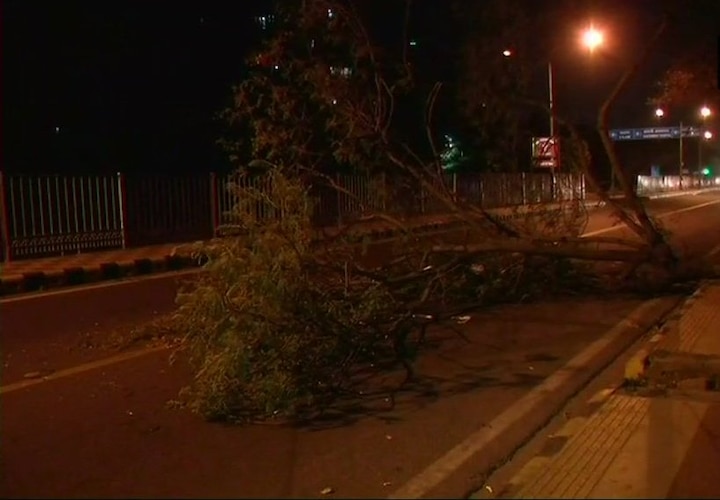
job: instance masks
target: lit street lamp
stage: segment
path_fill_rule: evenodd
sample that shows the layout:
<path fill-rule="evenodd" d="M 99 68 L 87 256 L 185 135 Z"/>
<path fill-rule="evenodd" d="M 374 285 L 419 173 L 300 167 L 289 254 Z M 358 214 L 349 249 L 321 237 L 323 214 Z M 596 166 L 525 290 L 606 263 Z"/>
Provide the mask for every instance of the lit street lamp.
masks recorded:
<path fill-rule="evenodd" d="M 555 117 L 554 74 L 552 62 L 548 61 L 547 66 L 548 88 L 549 129 L 550 144 L 554 151 L 555 164 L 555 168 L 559 170 L 560 164 L 560 155 L 555 136 Z M 605 42 L 603 33 L 595 28 L 592 25 L 582 32 L 581 40 L 581 44 L 587 48 L 591 53 Z M 506 49 L 501 53 L 505 57 L 510 57 L 514 54 L 511 49 Z"/>
<path fill-rule="evenodd" d="M 603 33 L 591 26 L 583 32 L 582 39 L 582 44 L 587 47 L 590 52 L 594 51 L 598 47 L 602 45 L 604 41 L 604 37 Z"/>
<path fill-rule="evenodd" d="M 680 121 L 679 126 L 679 180 L 681 188 L 682 186 L 682 177 L 684 169 L 684 152 L 683 148 L 684 126 L 682 121 Z M 699 114 L 704 123 L 706 119 L 712 115 L 712 112 L 710 108 L 706 106 L 702 106 L 699 111 Z M 701 137 L 698 137 L 698 170 L 702 170 L 702 142 Z M 666 114 L 662 108 L 657 108 L 655 111 L 655 116 L 661 118 Z M 712 137 L 712 133 L 707 130 L 703 136 L 706 140 Z M 710 133 L 710 137 L 706 136 Z"/>
<path fill-rule="evenodd" d="M 700 115 L 702 119 L 704 125 L 707 118 L 711 116 L 712 112 L 708 106 L 703 106 L 700 110 Z M 699 137 L 698 142 L 698 171 L 701 171 L 703 167 L 702 162 L 702 141 Z M 703 138 L 706 140 L 710 140 L 712 137 L 712 133 L 707 130 L 703 134 Z"/>

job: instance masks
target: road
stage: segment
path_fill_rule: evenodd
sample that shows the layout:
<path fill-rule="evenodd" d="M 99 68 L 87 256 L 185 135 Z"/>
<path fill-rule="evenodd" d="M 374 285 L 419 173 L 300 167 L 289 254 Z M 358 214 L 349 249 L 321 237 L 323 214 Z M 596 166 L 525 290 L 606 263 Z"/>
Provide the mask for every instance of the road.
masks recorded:
<path fill-rule="evenodd" d="M 669 389 L 664 381 L 654 385 L 651 377 L 647 386 L 622 386 L 628 361 L 654 349 L 674 349 L 665 340 L 683 329 L 686 341 L 683 351 L 709 356 L 720 356 L 720 340 L 716 334 L 720 325 L 717 285 L 706 282 L 704 292 L 681 304 L 681 322 L 669 326 L 663 333 L 651 332 L 619 356 L 563 407 L 552 420 L 514 453 L 512 458 L 487 476 L 469 498 L 720 498 L 720 480 L 717 473 L 720 460 L 720 394 L 706 387 L 702 368 L 696 373 L 700 378 L 683 382 Z M 720 266 L 720 244 L 710 260 Z M 637 419 L 640 405 L 646 405 L 644 417 Z M 617 406 L 618 400 L 625 402 L 625 410 Z"/>
<path fill-rule="evenodd" d="M 420 359 L 419 369 L 426 385 L 400 393 L 392 409 L 383 390 L 394 380 L 378 381 L 362 404 L 319 429 L 276 426 L 230 427 L 206 424 L 188 412 L 167 406 L 191 375 L 184 363 L 169 366 L 165 350 L 97 367 L 88 362 L 115 354 L 102 347 L 101 340 L 172 310 L 178 283 L 193 276 L 186 273 L 1 300 L 0 305 L 3 326 L 0 337 L 3 347 L 3 421 L 0 458 L 1 496 L 88 496 L 221 497 L 316 496 L 328 486 L 342 496 L 384 496 L 416 474 L 555 371 L 581 349 L 624 318 L 640 301 L 632 298 L 563 300 L 523 306 L 507 306 L 476 314 L 464 328 L 472 343 L 468 345 L 445 331 L 433 333 L 440 346 Z M 690 255 L 703 255 L 720 243 L 720 195 L 691 196 L 650 201 L 652 212 L 661 216 Z M 610 233 L 610 222 L 601 210 L 591 220 L 587 231 Z M 52 380 L 25 378 L 29 374 L 51 374 Z"/>

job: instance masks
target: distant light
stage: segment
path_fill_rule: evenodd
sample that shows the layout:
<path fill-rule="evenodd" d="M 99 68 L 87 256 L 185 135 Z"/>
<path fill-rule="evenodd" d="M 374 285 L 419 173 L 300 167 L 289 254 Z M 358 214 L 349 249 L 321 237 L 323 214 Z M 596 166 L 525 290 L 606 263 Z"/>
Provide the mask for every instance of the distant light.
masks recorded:
<path fill-rule="evenodd" d="M 332 9 L 328 8 L 327 11 L 328 18 L 332 18 L 334 17 L 334 13 Z"/>
<path fill-rule="evenodd" d="M 710 169 L 707 167 L 706 167 L 702 169 L 701 173 L 706 176 L 710 174 Z"/>
<path fill-rule="evenodd" d="M 508 49 L 507 49 L 502 52 L 503 56 L 508 57 L 510 57 L 512 55 L 512 51 Z"/>
<path fill-rule="evenodd" d="M 58 126 L 55 127 L 55 132 L 56 134 L 60 132 L 60 127 Z"/>
<path fill-rule="evenodd" d="M 661 118 L 664 116 L 664 110 L 660 108 L 657 108 L 655 111 L 655 113 L 656 117 Z"/>
<path fill-rule="evenodd" d="M 337 99 L 332 99 L 332 104 L 335 105 L 337 104 Z"/>
<path fill-rule="evenodd" d="M 274 69 L 277 70 L 279 70 L 279 65 L 274 65 Z"/>
<path fill-rule="evenodd" d="M 409 45 L 415 47 L 413 46 L 417 46 L 417 41 L 413 39 L 414 40 L 410 40 Z"/>
<path fill-rule="evenodd" d="M 706 118 L 710 116 L 712 114 L 711 110 L 707 106 L 703 106 L 700 111 L 702 118 Z"/>
<path fill-rule="evenodd" d="M 599 46 L 603 44 L 604 40 L 604 36 L 602 32 L 591 26 L 583 32 L 582 39 L 582 43 L 591 51 L 595 50 Z"/>
<path fill-rule="evenodd" d="M 711 131 L 705 131 L 703 135 L 703 137 L 707 140 L 708 140 L 712 139 L 713 135 Z"/>

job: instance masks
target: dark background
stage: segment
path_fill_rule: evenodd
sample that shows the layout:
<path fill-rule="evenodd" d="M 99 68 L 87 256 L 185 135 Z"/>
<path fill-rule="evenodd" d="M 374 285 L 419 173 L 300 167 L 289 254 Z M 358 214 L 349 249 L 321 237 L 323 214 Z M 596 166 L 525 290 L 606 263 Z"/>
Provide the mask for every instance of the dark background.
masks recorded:
<path fill-rule="evenodd" d="M 10 0 L 2 3 L 2 84 L 3 169 L 12 172 L 82 172 L 149 171 L 160 173 L 221 170 L 228 168 L 227 159 L 215 143 L 223 128 L 215 115 L 230 103 L 231 85 L 243 77 L 243 58 L 261 34 L 252 17 L 269 11 L 269 2 L 208 0 L 194 4 L 161 0 L 56 1 Z M 597 107 L 629 60 L 636 56 L 662 14 L 659 0 L 606 0 L 578 2 L 578 7 L 557 22 L 568 30 L 553 33 L 557 111 L 579 124 L 593 124 Z M 684 3 L 681 19 L 669 30 L 646 69 L 621 98 L 612 117 L 612 127 L 654 126 L 652 111 L 646 103 L 656 79 L 672 60 L 707 46 L 715 47 L 720 23 L 720 2 L 698 0 Z M 432 12 L 441 0 L 418 0 L 414 36 L 426 41 L 426 57 L 442 58 L 444 24 Z M 590 57 L 577 51 L 577 31 L 590 18 L 605 31 L 608 44 L 602 53 Z M 547 85 L 545 74 L 537 74 L 537 90 L 541 96 Z M 667 140 L 661 148 L 669 158 L 677 147 Z M 622 146 L 627 150 L 644 151 L 650 143 Z M 388 0 L 376 3 L 379 11 Z M 531 4 L 542 10 L 543 1 Z M 717 57 L 714 50 L 707 57 Z"/>

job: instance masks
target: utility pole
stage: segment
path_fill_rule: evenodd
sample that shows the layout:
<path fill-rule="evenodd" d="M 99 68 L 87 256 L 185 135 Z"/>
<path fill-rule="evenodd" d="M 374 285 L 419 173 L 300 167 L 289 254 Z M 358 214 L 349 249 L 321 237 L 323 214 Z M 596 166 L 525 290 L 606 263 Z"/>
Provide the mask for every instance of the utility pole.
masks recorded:
<path fill-rule="evenodd" d="M 684 122 L 680 121 L 679 128 L 680 128 L 679 133 L 679 187 L 682 191 L 682 185 L 684 166 L 684 155 L 683 144 L 684 128 L 683 123 Z"/>

